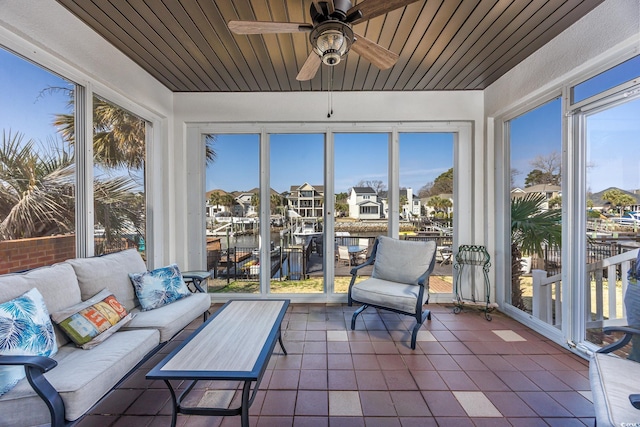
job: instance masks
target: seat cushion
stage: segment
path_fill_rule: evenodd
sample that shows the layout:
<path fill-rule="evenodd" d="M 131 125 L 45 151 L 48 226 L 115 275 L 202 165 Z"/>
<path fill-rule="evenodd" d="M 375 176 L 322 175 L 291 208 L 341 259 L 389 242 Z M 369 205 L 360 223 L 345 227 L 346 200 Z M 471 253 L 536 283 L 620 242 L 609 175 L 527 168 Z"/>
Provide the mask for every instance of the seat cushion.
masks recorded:
<path fill-rule="evenodd" d="M 159 343 L 159 333 L 153 330 L 139 330 L 135 331 L 120 331 L 112 335 L 103 343 L 90 350 L 79 349 L 73 343 L 60 348 L 54 359 L 58 361 L 58 365 L 45 375 L 47 379 L 60 394 L 65 406 L 65 418 L 70 421 L 76 420 L 85 413 L 109 391 Z M 49 412 L 45 404 L 36 394 L 25 379 L 19 382 L 11 391 L 0 397 L 0 425 L 15 426 L 27 426 L 45 424 L 50 422 Z"/>
<path fill-rule="evenodd" d="M 597 425 L 599 427 L 614 426 L 618 427 L 627 423 L 632 426 L 640 420 L 640 411 L 632 406 L 629 400 L 629 394 L 640 394 L 640 363 L 620 358 L 611 354 L 595 353 L 590 360 L 589 374 Z"/>
<path fill-rule="evenodd" d="M 433 241 L 407 241 L 394 239 L 381 235 L 378 239 L 378 244 L 372 277 L 395 282 L 409 284 L 417 284 L 418 278 L 426 272 L 429 268 L 436 251 L 436 243 Z"/>
<path fill-rule="evenodd" d="M 72 259 L 65 261 L 72 266 L 76 273 L 81 292 L 82 300 L 86 300 L 107 288 L 126 309 L 130 311 L 139 304 L 129 277 L 129 273 L 139 273 L 147 271 L 146 266 L 140 254 L 134 249 L 130 249 L 97 257 Z M 67 307 L 73 304 L 68 304 Z"/>
<path fill-rule="evenodd" d="M 13 299 L 36 287 L 43 298 L 49 313 L 57 312 L 82 301 L 79 285 L 73 268 L 68 263 L 59 263 L 51 266 L 41 267 L 22 273 L 0 275 L 0 303 Z M 58 347 L 68 344 L 70 339 L 55 325 L 54 327 Z"/>
<path fill-rule="evenodd" d="M 131 312 L 135 315 L 132 320 L 123 327 L 123 330 L 146 328 L 159 330 L 160 334 L 160 341 L 164 342 L 170 339 L 195 319 L 209 309 L 211 305 L 211 299 L 209 295 L 204 293 L 195 293 L 190 296 L 150 311 L 141 311 L 138 307 Z"/>
<path fill-rule="evenodd" d="M 416 304 L 420 287 L 417 285 L 406 284 L 388 281 L 375 278 L 370 278 L 356 284 L 352 288 L 352 298 L 357 302 L 391 308 L 410 314 L 415 314 Z M 425 291 L 423 297 L 423 304 L 427 302 L 428 296 L 428 287 L 425 287 Z"/>

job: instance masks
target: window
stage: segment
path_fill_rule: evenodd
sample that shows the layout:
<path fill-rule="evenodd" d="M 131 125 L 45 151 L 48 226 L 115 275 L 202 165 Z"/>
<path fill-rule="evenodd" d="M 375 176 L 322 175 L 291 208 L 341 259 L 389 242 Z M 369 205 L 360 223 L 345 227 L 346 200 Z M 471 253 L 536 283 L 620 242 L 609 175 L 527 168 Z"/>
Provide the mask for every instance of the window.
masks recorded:
<path fill-rule="evenodd" d="M 324 209 L 324 134 L 293 134 L 270 134 L 270 182 L 272 194 L 281 195 L 289 191 L 294 199 L 299 193 L 299 199 L 296 204 L 291 205 L 289 210 L 282 212 L 283 224 L 282 228 L 272 228 L 274 244 L 281 249 L 272 259 L 270 273 L 270 293 L 324 293 L 325 287 L 321 254 L 324 242 L 324 229 L 323 225 Z M 276 206 L 272 205 L 271 212 L 277 214 Z"/>
<path fill-rule="evenodd" d="M 400 169 L 399 174 L 399 212 L 402 219 L 400 234 L 401 238 L 412 240 L 435 240 L 437 246 L 436 257 L 438 261 L 430 280 L 430 293 L 451 293 L 453 289 L 453 263 L 442 254 L 450 254 L 453 246 L 454 189 L 453 148 L 454 135 L 450 133 L 400 133 L 399 140 Z"/>
<path fill-rule="evenodd" d="M 146 121 L 104 99 L 94 96 L 94 133 L 93 142 L 94 164 L 94 228 L 95 256 L 131 248 L 138 249 L 144 258 L 146 250 L 146 199 L 145 194 L 146 132 Z"/>
<path fill-rule="evenodd" d="M 513 119 L 508 122 L 510 150 L 510 176 L 511 220 L 516 226 L 511 228 L 511 286 L 508 290 L 507 300 L 515 307 L 531 314 L 533 309 L 547 294 L 546 290 L 538 295 L 533 288 L 532 269 L 545 270 L 550 277 L 561 272 L 562 265 L 560 241 L 561 233 L 561 217 L 562 147 L 561 124 L 562 118 L 560 97 L 551 101 Z M 556 298 L 555 290 L 549 294 Z M 556 322 L 552 318 L 545 321 Z"/>
<path fill-rule="evenodd" d="M 623 99 L 606 108 L 585 112 L 586 172 L 586 229 L 588 234 L 585 269 L 589 285 L 585 297 L 586 311 L 585 340 L 598 345 L 607 345 L 610 339 L 602 333 L 602 327 L 611 324 L 628 324 L 624 319 L 631 314 L 624 309 L 624 295 L 638 287 L 626 282 L 628 266 L 620 264 L 623 260 L 629 263 L 635 260 L 636 241 L 640 228 L 640 199 L 637 194 L 640 187 L 640 159 L 632 154 L 640 150 L 640 97 L 633 99 Z M 613 264 L 614 268 L 605 266 Z"/>
<path fill-rule="evenodd" d="M 75 257 L 76 253 L 75 231 L 76 181 L 73 108 L 74 84 L 15 55 L 0 48 L 0 86 L 4 95 L 0 104 L 0 126 L 2 130 L 2 142 L 0 146 L 0 202 L 0 274 L 32 268 Z M 24 261 L 15 256 L 19 252 L 32 254 Z M 12 246 L 4 245 L 11 241 Z"/>
<path fill-rule="evenodd" d="M 205 193 L 204 198 L 207 209 L 206 222 L 206 254 L 207 270 L 213 272 L 213 279 L 209 280 L 209 289 L 216 293 L 258 293 L 260 268 L 259 251 L 261 244 L 259 237 L 260 226 L 259 215 L 260 200 L 259 195 L 259 134 L 209 134 L 204 137 L 206 154 Z M 277 212 L 282 213 L 282 198 L 270 201 L 277 207 Z"/>
<path fill-rule="evenodd" d="M 571 89 L 572 97 L 572 103 L 577 103 L 590 97 L 629 81 L 640 76 L 640 55 L 626 61 L 575 86 Z"/>

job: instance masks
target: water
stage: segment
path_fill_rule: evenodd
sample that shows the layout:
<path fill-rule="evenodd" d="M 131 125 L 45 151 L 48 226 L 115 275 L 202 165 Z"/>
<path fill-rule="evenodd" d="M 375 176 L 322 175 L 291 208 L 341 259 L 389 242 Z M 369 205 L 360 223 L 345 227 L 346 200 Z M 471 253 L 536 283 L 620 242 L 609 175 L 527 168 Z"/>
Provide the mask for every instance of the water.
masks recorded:
<path fill-rule="evenodd" d="M 232 247 L 243 248 L 259 248 L 259 238 L 258 234 L 248 234 L 246 235 L 235 235 L 229 238 L 229 245 L 227 243 L 227 239 L 225 236 L 221 236 L 221 242 L 222 250 L 228 249 L 228 246 Z M 270 233 L 270 241 L 276 246 L 287 246 L 281 244 L 280 234 L 278 231 Z"/>

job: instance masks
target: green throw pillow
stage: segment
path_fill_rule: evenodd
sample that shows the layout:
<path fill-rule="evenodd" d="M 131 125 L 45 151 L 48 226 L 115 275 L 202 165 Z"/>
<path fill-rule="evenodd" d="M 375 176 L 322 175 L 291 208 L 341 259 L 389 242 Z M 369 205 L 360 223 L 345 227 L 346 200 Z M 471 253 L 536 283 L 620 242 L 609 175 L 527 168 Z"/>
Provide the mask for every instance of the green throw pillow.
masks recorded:
<path fill-rule="evenodd" d="M 99 344 L 131 320 L 132 316 L 116 299 L 112 293 L 105 289 L 83 302 L 51 315 L 52 319 L 76 345 L 84 349 L 91 349 Z"/>

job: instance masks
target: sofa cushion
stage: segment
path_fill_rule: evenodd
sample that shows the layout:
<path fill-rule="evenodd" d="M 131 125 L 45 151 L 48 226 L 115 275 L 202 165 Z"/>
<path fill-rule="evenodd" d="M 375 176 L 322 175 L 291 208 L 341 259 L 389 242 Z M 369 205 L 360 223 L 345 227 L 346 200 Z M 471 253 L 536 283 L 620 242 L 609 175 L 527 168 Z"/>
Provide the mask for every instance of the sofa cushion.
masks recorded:
<path fill-rule="evenodd" d="M 191 294 L 183 279 L 181 272 L 176 264 L 171 265 L 146 272 L 140 273 L 133 273 L 129 275 L 135 289 L 135 291 L 143 311 L 153 310 L 171 303 L 183 298 L 190 296 Z"/>
<path fill-rule="evenodd" d="M 84 414 L 108 392 L 159 343 L 159 333 L 154 330 L 137 330 L 133 331 L 118 331 L 102 344 L 90 350 L 82 350 L 71 344 L 61 347 L 54 358 L 59 365 L 45 375 L 48 381 L 59 391 L 65 406 L 65 418 L 70 421 L 76 420 Z M 23 380 L 11 391 L 0 397 L 0 425 L 33 425 L 48 424 L 50 420 L 49 412 L 45 404 L 35 393 L 26 380 Z"/>
<path fill-rule="evenodd" d="M 105 289 L 93 297 L 83 302 L 51 315 L 52 320 L 64 331 L 75 344 L 84 349 L 91 349 L 102 342 L 130 320 L 133 316 L 126 311 L 109 290 Z"/>
<path fill-rule="evenodd" d="M 0 275 L 0 303 L 8 301 L 21 295 L 33 288 L 37 288 L 42 296 L 49 313 L 58 311 L 82 301 L 79 285 L 73 268 L 64 262 L 50 266 L 37 268 L 26 272 Z M 57 344 L 59 348 L 69 342 L 68 337 L 55 325 Z"/>
<path fill-rule="evenodd" d="M 632 425 L 640 420 L 640 411 L 632 406 L 629 400 L 629 395 L 640 393 L 640 384 L 637 380 L 640 376 L 640 363 L 620 358 L 612 354 L 594 353 L 590 361 L 589 374 L 597 426 L 600 427 Z"/>
<path fill-rule="evenodd" d="M 416 314 L 416 302 L 420 287 L 412 284 L 405 284 L 374 278 L 372 277 L 361 282 L 354 284 L 352 288 L 352 298 L 361 303 L 377 305 L 396 309 L 406 313 Z M 426 285 L 423 297 L 423 304 L 427 302 L 428 298 L 428 288 Z"/>
<path fill-rule="evenodd" d="M 67 261 L 75 271 L 81 292 L 82 301 L 88 299 L 105 288 L 109 289 L 128 311 L 132 310 L 138 303 L 134 290 L 129 278 L 129 273 L 137 273 L 146 271 L 146 266 L 140 254 L 134 248 L 119 252 L 97 257 L 72 259 Z"/>
<path fill-rule="evenodd" d="M 132 311 L 135 316 L 128 324 L 123 327 L 123 330 L 146 328 L 160 330 L 160 342 L 166 342 L 183 329 L 197 317 L 209 309 L 211 305 L 211 300 L 209 295 L 204 293 L 194 293 L 190 297 L 181 299 L 171 304 L 149 311 L 141 311 L 137 308 Z"/>
<path fill-rule="evenodd" d="M 43 297 L 35 287 L 18 298 L 0 304 L 0 355 L 26 355 L 49 356 L 55 355 L 58 349 L 54 331 Z M 14 387 L 25 375 L 24 367 L 18 366 L 0 366 L 0 396 Z"/>
<path fill-rule="evenodd" d="M 409 284 L 417 284 L 418 278 L 428 270 L 436 250 L 436 243 L 433 241 L 407 241 L 394 239 L 381 235 L 378 239 L 378 244 L 372 277 L 395 282 Z"/>

